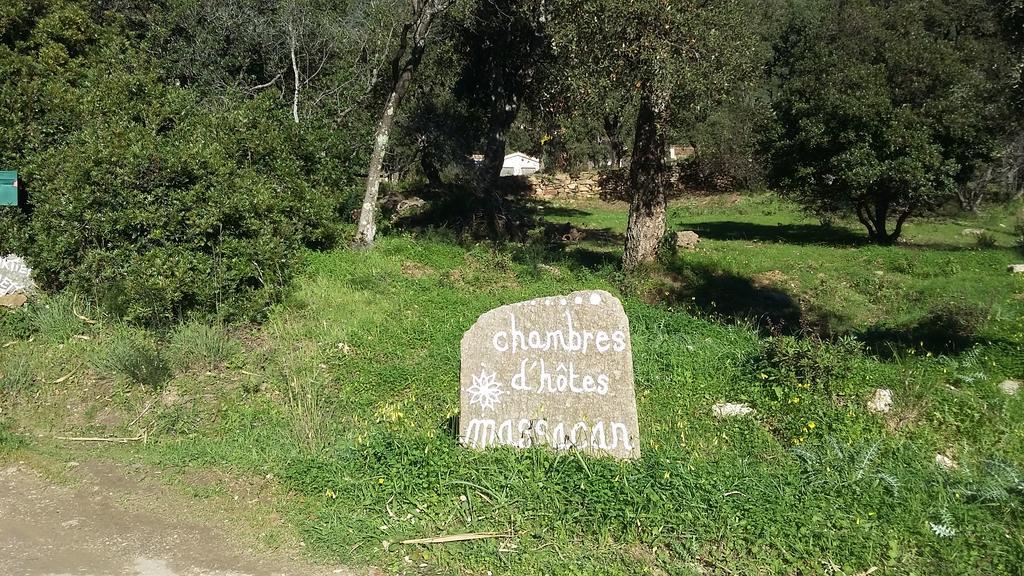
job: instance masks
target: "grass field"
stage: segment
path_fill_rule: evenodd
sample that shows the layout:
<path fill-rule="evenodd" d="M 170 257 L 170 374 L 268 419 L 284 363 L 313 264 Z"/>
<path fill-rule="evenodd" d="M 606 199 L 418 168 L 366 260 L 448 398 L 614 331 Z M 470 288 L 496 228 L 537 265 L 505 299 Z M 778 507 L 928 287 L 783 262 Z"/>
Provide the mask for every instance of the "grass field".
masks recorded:
<path fill-rule="evenodd" d="M 82 454 L 145 462 L 177 474 L 208 469 L 238 477 L 271 475 L 281 491 L 276 504 L 315 558 L 374 565 L 402 573 L 505 574 L 857 574 L 1024 574 L 1024 393 L 1008 397 L 996 387 L 1003 379 L 1024 379 L 1024 276 L 1007 274 L 1006 265 L 1024 260 L 1013 247 L 1014 210 L 910 223 L 903 245 L 882 248 L 864 244 L 862 231 L 843 225 L 825 228 L 770 196 L 724 196 L 675 203 L 669 212 L 672 228 L 696 230 L 703 238 L 697 250 L 673 255 L 638 278 L 623 278 L 615 266 L 626 218 L 624 206 L 589 203 L 543 206 L 546 220 L 576 228 L 569 243 L 536 240 L 524 246 L 461 245 L 442 233 L 388 236 L 371 252 L 310 253 L 301 279 L 264 326 L 224 328 L 185 324 L 159 335 L 121 325 L 64 295 L 0 317 L 0 378 L 0 458 L 68 459 Z M 471 452 L 458 447 L 450 427 L 458 411 L 459 339 L 480 313 L 505 303 L 592 287 L 621 295 L 631 322 L 643 458 L 626 464 L 540 450 Z M 432 546 L 401 545 L 403 539 L 469 532 L 499 532 L 505 537 Z M 53 435 L 136 437 L 144 432 L 147 442 L 86 448 L 52 440 Z M 717 420 L 710 407 L 720 401 L 749 403 L 757 412 L 751 417 Z M 872 414 L 865 406 L 877 387 L 891 389 L 896 403 L 889 414 Z M 984 229 L 995 244 L 982 246 L 965 228 Z M 935 464 L 938 453 L 958 463 L 951 471 Z M 269 531 L 263 544 L 274 547 L 278 537 Z"/>

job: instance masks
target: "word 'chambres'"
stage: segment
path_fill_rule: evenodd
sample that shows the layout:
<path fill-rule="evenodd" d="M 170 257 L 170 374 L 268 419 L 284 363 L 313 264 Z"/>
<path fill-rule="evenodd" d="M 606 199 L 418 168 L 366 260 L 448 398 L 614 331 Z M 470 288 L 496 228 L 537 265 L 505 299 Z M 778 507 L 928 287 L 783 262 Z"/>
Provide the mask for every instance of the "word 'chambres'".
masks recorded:
<path fill-rule="evenodd" d="M 611 333 L 604 331 L 575 330 L 570 311 L 565 311 L 566 328 L 552 331 L 540 332 L 536 330 L 525 332 L 517 328 L 515 315 L 510 313 L 510 329 L 495 332 L 492 338 L 492 346 L 499 352 L 513 352 L 535 350 L 545 351 L 552 350 L 587 353 L 591 346 L 599 353 L 604 353 L 609 351 L 622 352 L 626 349 L 626 336 L 620 329 Z"/>

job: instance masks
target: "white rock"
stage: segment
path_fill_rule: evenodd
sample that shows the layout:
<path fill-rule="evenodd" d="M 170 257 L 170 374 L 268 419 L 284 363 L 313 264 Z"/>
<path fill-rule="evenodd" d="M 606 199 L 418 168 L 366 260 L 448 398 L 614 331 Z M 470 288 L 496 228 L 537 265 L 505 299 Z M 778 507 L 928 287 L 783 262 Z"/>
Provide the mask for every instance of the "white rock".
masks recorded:
<path fill-rule="evenodd" d="M 870 411 L 878 413 L 886 413 L 890 411 L 893 403 L 892 392 L 888 389 L 876 389 L 873 396 L 867 406 Z"/>
<path fill-rule="evenodd" d="M 32 271 L 21 257 L 12 254 L 5 257 L 0 257 L 0 296 L 5 296 L 18 293 L 32 293 L 36 288 L 35 284 L 32 278 Z"/>
<path fill-rule="evenodd" d="M 1013 380 L 1006 380 L 999 384 L 999 388 L 1003 393 L 1011 396 L 1017 394 L 1020 388 L 1021 384 L 1019 381 Z"/>
<path fill-rule="evenodd" d="M 966 228 L 962 230 L 962 235 L 969 236 L 977 236 L 983 234 L 985 230 L 973 228 Z"/>
<path fill-rule="evenodd" d="M 1008 271 L 1012 273 L 1024 273 L 1024 264 L 1014 264 L 1008 266 Z"/>
<path fill-rule="evenodd" d="M 753 408 L 745 404 L 731 403 L 717 403 L 712 408 L 713 414 L 718 418 L 722 418 L 740 416 L 751 414 L 755 412 Z"/>
<path fill-rule="evenodd" d="M 935 463 L 940 467 L 946 470 L 951 470 L 956 469 L 960 466 L 956 462 L 951 459 L 943 454 L 937 453 L 935 456 Z"/>

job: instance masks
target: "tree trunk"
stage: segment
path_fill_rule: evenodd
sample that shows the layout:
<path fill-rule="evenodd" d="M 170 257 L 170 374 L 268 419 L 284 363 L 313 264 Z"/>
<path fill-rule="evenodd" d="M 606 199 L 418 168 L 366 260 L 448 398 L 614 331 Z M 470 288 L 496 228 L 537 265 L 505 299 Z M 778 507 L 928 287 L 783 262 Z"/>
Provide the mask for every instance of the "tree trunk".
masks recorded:
<path fill-rule="evenodd" d="M 296 35 L 293 25 L 289 23 L 289 29 L 290 51 L 291 62 L 294 78 L 294 89 L 292 110 L 294 123 L 300 123 L 299 110 L 299 101 L 301 85 L 301 80 L 296 55 Z"/>
<path fill-rule="evenodd" d="M 398 104 L 401 99 L 401 94 L 396 88 L 389 96 L 386 107 L 377 125 L 374 138 L 374 144 L 366 184 L 363 203 L 361 208 L 355 244 L 360 246 L 371 247 L 374 243 L 376 231 L 376 210 L 384 159 L 386 154 L 391 130 L 393 126 Z"/>
<path fill-rule="evenodd" d="M 875 200 L 871 202 L 863 202 L 857 205 L 856 214 L 859 221 L 865 226 L 870 240 L 877 245 L 886 246 L 894 245 L 902 234 L 902 230 L 905 222 L 913 212 L 913 207 L 907 208 L 898 214 L 893 232 L 888 232 L 888 217 L 891 211 L 891 207 L 888 201 L 882 200 Z"/>
<path fill-rule="evenodd" d="M 500 178 L 506 152 L 506 139 L 505 135 L 507 128 L 502 121 L 493 117 L 489 123 L 488 132 L 483 154 L 484 158 L 481 167 L 481 186 L 485 192 L 494 187 Z"/>
<path fill-rule="evenodd" d="M 507 144 L 506 133 L 515 117 L 504 110 L 500 112 L 492 112 L 488 135 L 484 149 L 484 158 L 476 187 L 476 193 L 478 197 L 478 217 L 482 217 L 487 228 L 488 235 L 492 238 L 500 240 L 518 239 L 523 235 L 518 224 L 509 212 L 509 207 L 504 196 L 506 189 L 501 180 L 501 171 L 503 167 Z"/>
<path fill-rule="evenodd" d="M 660 116 L 664 113 L 667 97 L 643 94 L 637 116 L 633 150 L 630 168 L 631 203 L 626 234 L 622 268 L 628 272 L 637 269 L 640 265 L 656 260 L 658 249 L 666 231 L 666 200 L 663 177 L 665 171 L 664 160 L 666 141 Z"/>
<path fill-rule="evenodd" d="M 403 27 L 400 43 L 391 65 L 393 83 L 383 111 L 377 123 L 363 201 L 361 208 L 358 227 L 354 242 L 355 246 L 372 247 L 376 233 L 376 215 L 381 175 L 390 137 L 397 111 L 411 83 L 414 74 L 425 52 L 427 36 L 434 17 L 451 5 L 451 0 L 413 0 L 413 21 Z"/>
<path fill-rule="evenodd" d="M 519 239 L 522 235 L 517 222 L 510 213 L 505 194 L 508 189 L 501 180 L 501 174 L 507 150 L 507 135 L 518 115 L 520 104 L 517 86 L 510 88 L 506 79 L 507 75 L 512 74 L 503 64 L 498 56 L 489 60 L 489 69 L 486 73 L 490 79 L 487 93 L 482 96 L 490 101 L 487 111 L 487 135 L 483 152 L 484 157 L 476 185 L 480 214 L 485 222 L 490 236 L 498 240 Z"/>
<path fill-rule="evenodd" d="M 621 122 L 619 117 L 606 114 L 603 120 L 605 135 L 608 140 L 611 164 L 612 169 L 620 169 L 622 166 L 622 162 L 624 154 L 624 145 L 621 140 L 620 127 Z"/>
<path fill-rule="evenodd" d="M 983 176 L 979 176 L 972 181 L 967 182 L 957 186 L 956 191 L 957 199 L 961 210 L 971 212 L 977 214 L 988 187 L 993 178 L 993 173 L 994 167 L 989 164 Z"/>
<path fill-rule="evenodd" d="M 428 187 L 435 190 L 443 189 L 444 183 L 436 163 L 435 159 L 429 139 L 424 136 L 420 140 L 419 147 L 420 145 L 419 155 L 420 167 L 427 180 Z"/>

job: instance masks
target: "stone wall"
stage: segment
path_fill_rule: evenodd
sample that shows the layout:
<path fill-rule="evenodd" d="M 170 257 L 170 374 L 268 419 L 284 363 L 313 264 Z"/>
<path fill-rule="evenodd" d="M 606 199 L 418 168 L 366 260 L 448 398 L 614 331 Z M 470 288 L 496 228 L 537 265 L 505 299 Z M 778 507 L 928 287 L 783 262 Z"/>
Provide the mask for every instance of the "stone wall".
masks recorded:
<path fill-rule="evenodd" d="M 535 197 L 546 199 L 598 199 L 601 195 L 601 189 L 599 183 L 599 173 L 595 171 L 586 171 L 574 176 L 566 173 L 544 174 L 536 174 L 529 176 L 527 180 Z"/>

